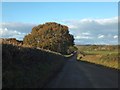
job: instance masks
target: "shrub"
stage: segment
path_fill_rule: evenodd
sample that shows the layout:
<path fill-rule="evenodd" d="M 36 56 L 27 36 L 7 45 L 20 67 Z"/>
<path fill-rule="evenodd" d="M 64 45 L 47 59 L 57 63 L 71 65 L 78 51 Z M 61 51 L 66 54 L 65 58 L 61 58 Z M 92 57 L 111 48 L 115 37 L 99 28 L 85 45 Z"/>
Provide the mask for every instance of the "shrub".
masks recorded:
<path fill-rule="evenodd" d="M 67 26 L 58 24 L 54 22 L 51 22 L 47 23 L 33 27 L 32 32 L 24 37 L 23 43 L 26 45 L 31 45 L 33 47 L 37 47 L 41 48 L 46 49 L 57 52 L 64 54 L 68 53 L 67 52 L 67 48 L 68 50 L 69 46 L 73 46 L 74 44 L 74 39 L 73 35 L 69 34 L 68 28 Z"/>

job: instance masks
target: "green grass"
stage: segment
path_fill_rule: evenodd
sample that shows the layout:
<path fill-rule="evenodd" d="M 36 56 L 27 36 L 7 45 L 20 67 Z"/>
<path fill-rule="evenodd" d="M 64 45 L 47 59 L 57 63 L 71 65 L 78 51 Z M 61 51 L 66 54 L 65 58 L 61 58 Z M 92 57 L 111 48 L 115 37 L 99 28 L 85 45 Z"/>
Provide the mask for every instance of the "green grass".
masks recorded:
<path fill-rule="evenodd" d="M 115 46 L 109 46 L 103 45 L 105 46 L 101 46 L 97 45 L 99 46 L 95 45 L 97 46 L 77 46 L 78 50 L 78 52 L 77 59 L 83 61 L 92 63 L 101 65 L 112 68 L 119 69 L 120 69 L 119 65 L 118 64 L 118 48 Z M 84 57 L 82 53 L 86 54 L 85 55 Z M 104 48 L 104 50 L 101 50 L 101 48 Z M 80 58 L 81 57 L 83 58 Z"/>
<path fill-rule="evenodd" d="M 118 52 L 116 51 L 83 51 L 86 55 L 90 55 L 88 54 L 92 55 L 96 55 L 101 54 L 99 55 L 104 55 L 111 54 L 109 55 L 114 54 L 118 54 Z"/>

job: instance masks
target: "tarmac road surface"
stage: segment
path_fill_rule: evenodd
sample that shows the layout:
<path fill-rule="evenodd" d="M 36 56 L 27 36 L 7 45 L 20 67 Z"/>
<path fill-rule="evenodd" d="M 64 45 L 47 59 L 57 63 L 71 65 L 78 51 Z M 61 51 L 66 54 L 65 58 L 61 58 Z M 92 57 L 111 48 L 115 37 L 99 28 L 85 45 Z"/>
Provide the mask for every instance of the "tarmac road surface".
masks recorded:
<path fill-rule="evenodd" d="M 50 82 L 48 84 L 45 88 L 118 88 L 118 71 L 96 65 L 84 62 L 78 61 L 76 59 L 76 55 L 74 55 L 71 59 L 67 61 L 67 62 L 59 74 Z"/>

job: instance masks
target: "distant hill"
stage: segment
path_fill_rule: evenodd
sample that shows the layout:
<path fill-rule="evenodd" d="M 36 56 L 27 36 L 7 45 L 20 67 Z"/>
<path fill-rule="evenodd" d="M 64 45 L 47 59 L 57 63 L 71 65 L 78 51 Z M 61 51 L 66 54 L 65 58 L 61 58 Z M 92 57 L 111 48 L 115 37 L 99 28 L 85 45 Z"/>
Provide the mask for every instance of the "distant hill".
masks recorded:
<path fill-rule="evenodd" d="M 20 41 L 15 38 L 0 38 L 0 44 L 9 44 L 21 46 L 23 45 L 23 41 Z"/>

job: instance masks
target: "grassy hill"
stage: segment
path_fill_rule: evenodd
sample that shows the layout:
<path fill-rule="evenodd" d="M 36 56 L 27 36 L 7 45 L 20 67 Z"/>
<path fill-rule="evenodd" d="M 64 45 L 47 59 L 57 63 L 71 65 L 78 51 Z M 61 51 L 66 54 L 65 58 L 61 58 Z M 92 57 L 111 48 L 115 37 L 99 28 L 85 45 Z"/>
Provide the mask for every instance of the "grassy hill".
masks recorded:
<path fill-rule="evenodd" d="M 116 45 L 80 45 L 82 46 L 77 46 L 78 50 L 78 54 L 77 59 L 79 60 L 88 62 L 97 64 L 109 67 L 111 68 L 120 69 L 118 65 L 119 60 L 118 59 L 118 46 Z"/>
<path fill-rule="evenodd" d="M 43 50 L 32 48 L 16 46 L 14 46 L 11 44 L 3 44 L 2 47 L 2 75 L 3 79 L 2 80 L 2 84 L 3 88 L 40 88 L 44 87 L 47 82 L 61 69 L 65 62 L 65 57 L 57 53 L 48 51 L 47 50 Z"/>

